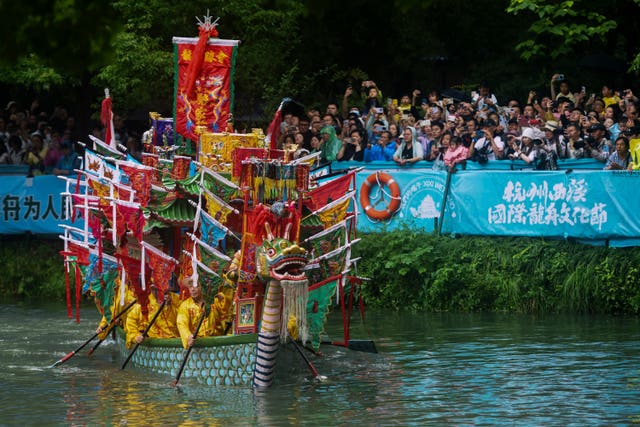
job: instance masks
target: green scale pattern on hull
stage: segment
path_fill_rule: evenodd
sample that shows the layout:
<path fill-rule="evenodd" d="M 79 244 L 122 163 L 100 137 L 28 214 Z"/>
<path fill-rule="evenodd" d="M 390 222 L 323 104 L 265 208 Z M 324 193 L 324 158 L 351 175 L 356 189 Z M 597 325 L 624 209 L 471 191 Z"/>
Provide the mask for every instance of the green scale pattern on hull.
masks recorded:
<path fill-rule="evenodd" d="M 198 382 L 213 386 L 246 386 L 250 385 L 256 357 L 256 340 L 252 342 L 194 346 L 186 365 L 183 374 L 183 378 L 195 378 Z M 131 359 L 130 363 L 137 368 L 174 377 L 180 367 L 185 351 L 180 344 L 180 339 L 164 340 L 156 340 L 147 338 Z M 130 351 L 125 345 L 124 334 L 119 331 L 117 340 L 119 351 L 123 358 L 127 357 Z M 173 341 L 178 345 L 156 345 L 161 342 Z M 152 345 L 144 345 L 148 343 Z"/>

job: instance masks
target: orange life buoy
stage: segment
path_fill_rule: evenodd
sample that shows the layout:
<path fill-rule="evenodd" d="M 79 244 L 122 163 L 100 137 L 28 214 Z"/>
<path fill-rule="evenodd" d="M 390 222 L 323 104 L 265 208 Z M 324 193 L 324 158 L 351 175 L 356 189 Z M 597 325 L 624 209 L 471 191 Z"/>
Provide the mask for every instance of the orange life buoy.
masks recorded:
<path fill-rule="evenodd" d="M 388 174 L 384 172 L 377 171 L 376 173 L 370 175 L 363 183 L 360 189 L 360 194 L 359 198 L 361 206 L 368 217 L 377 220 L 383 220 L 391 218 L 395 212 L 399 209 L 401 200 L 400 193 L 400 188 L 397 182 Z M 391 195 L 391 199 L 388 205 L 382 210 L 375 209 L 370 200 L 370 190 L 373 185 L 378 185 L 383 192 L 382 186 L 385 185 L 389 188 Z M 384 198 L 381 197 L 376 204 Z"/>

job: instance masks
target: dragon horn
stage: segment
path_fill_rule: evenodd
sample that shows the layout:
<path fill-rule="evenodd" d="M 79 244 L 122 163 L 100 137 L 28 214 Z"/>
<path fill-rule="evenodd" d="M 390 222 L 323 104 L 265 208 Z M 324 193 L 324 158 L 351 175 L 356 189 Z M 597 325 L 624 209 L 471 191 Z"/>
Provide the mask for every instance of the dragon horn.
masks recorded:
<path fill-rule="evenodd" d="M 264 224 L 267 234 L 267 239 L 270 241 L 274 239 L 274 237 L 271 230 L 270 226 L 268 222 L 265 222 Z"/>
<path fill-rule="evenodd" d="M 292 224 L 290 223 L 288 223 L 285 228 L 284 237 L 284 239 L 289 240 L 290 231 L 292 226 Z"/>

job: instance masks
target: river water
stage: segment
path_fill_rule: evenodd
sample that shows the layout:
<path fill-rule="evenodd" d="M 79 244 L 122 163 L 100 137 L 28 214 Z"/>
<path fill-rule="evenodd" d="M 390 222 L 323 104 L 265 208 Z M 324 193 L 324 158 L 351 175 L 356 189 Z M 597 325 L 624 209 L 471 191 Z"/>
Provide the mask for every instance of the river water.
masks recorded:
<path fill-rule="evenodd" d="M 385 314 L 368 312 L 364 325 L 354 314 L 354 333 L 360 338 L 375 338 L 379 354 L 352 351 L 323 345 L 323 358 L 310 358 L 326 380 L 315 381 L 291 348 L 282 350 L 294 363 L 280 364 L 277 383 L 267 391 L 256 391 L 246 388 L 210 388 L 184 378 L 178 388 L 171 387 L 173 378 L 153 375 L 129 367 L 122 371 L 114 342 L 102 345 L 91 358 L 85 354 L 90 345 L 64 364 L 52 369 L 48 367 L 90 337 L 98 319 L 95 309 L 85 306 L 81 324 L 67 319 L 64 306 L 4 305 L 0 305 L 0 425 L 22 425 L 216 426 L 348 425 L 523 426 L 623 426 L 640 423 L 640 319 L 634 318 L 557 316 L 532 316 L 493 314 Z"/>

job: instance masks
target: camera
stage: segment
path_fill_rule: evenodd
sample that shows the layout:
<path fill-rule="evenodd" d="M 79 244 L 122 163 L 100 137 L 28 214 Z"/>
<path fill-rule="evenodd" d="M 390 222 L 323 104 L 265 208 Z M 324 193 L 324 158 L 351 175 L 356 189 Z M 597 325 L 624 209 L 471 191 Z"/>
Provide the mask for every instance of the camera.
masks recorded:
<path fill-rule="evenodd" d="M 374 107 L 374 112 L 377 114 L 383 114 L 384 111 L 382 107 Z"/>
<path fill-rule="evenodd" d="M 577 149 L 584 148 L 585 144 L 585 142 L 581 140 L 579 140 L 574 143 L 574 148 Z"/>
<path fill-rule="evenodd" d="M 557 78 L 558 81 L 564 81 L 565 79 L 565 75 L 563 74 L 559 74 Z"/>

